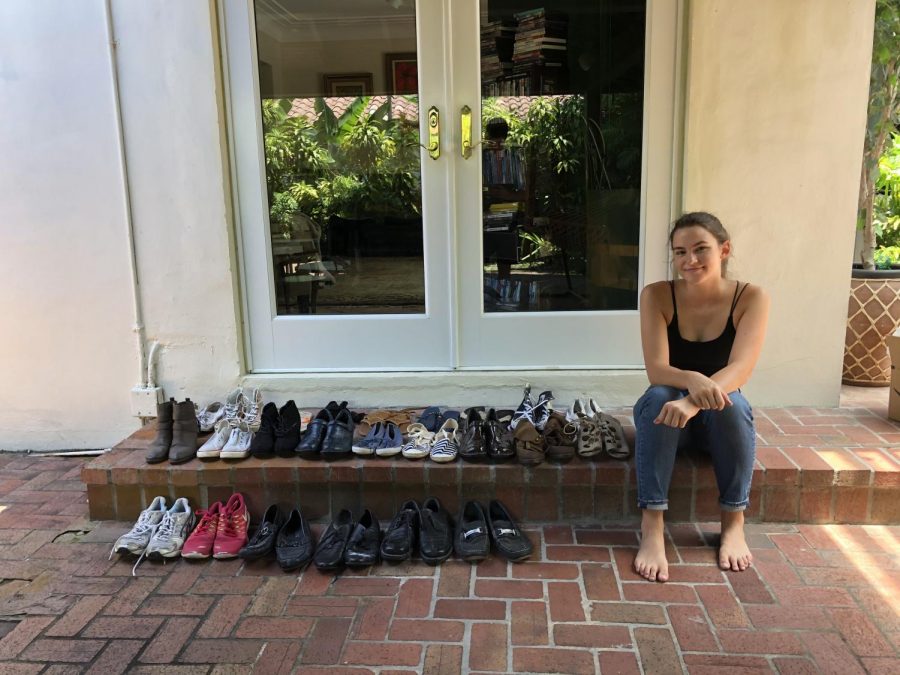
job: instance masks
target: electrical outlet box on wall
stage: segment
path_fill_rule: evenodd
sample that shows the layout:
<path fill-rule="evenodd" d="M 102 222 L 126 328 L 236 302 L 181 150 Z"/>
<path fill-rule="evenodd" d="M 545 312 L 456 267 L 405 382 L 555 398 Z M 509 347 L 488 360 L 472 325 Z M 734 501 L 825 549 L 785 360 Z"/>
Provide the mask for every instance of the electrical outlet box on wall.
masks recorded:
<path fill-rule="evenodd" d="M 157 417 L 157 405 L 165 400 L 162 387 L 142 387 L 138 386 L 131 389 L 131 403 L 132 415 L 136 417 Z"/>

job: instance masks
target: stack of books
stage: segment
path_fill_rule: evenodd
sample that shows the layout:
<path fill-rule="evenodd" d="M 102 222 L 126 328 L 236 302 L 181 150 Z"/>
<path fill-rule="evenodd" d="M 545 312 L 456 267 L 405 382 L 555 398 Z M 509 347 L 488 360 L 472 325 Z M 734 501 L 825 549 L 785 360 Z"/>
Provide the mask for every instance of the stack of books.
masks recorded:
<path fill-rule="evenodd" d="M 518 216 L 520 205 L 517 201 L 507 203 L 497 203 L 490 205 L 487 212 L 483 213 L 483 232 L 512 231 L 518 224 Z"/>
<path fill-rule="evenodd" d="M 538 65 L 548 67 L 563 67 L 566 62 L 568 23 L 568 17 L 561 12 L 549 11 L 543 8 L 528 11 L 515 14 L 518 25 L 516 32 L 512 59 L 515 67 Z"/>
<path fill-rule="evenodd" d="M 516 31 L 515 25 L 504 21 L 495 21 L 482 24 L 481 32 L 481 57 L 482 79 L 484 84 L 510 74 L 513 66 L 512 57 Z"/>

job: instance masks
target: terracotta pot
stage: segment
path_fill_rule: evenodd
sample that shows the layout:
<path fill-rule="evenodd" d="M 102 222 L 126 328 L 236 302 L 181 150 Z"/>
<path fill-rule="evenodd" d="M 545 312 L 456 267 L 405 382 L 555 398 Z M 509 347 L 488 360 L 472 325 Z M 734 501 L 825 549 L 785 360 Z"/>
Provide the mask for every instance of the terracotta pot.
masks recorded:
<path fill-rule="evenodd" d="M 843 363 L 842 383 L 859 386 L 889 386 L 891 377 L 891 361 L 884 340 L 900 326 L 900 270 L 869 271 L 853 269 Z"/>

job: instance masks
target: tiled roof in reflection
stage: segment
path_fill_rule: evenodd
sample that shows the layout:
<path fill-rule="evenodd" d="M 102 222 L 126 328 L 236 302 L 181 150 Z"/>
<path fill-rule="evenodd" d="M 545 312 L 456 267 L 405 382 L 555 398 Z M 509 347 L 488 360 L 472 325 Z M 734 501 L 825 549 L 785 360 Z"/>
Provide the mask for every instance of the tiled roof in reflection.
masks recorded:
<path fill-rule="evenodd" d="M 498 105 L 505 107 L 518 117 L 523 117 L 535 99 L 531 96 L 507 96 L 494 99 Z M 393 96 L 392 101 L 392 117 L 396 118 L 403 117 L 414 120 L 418 118 L 418 103 L 403 96 Z M 288 115 L 292 117 L 304 116 L 311 121 L 319 117 L 315 110 L 315 97 L 311 98 L 294 98 Z M 357 97 L 325 97 L 325 102 L 338 118 L 347 110 Z M 386 95 L 372 96 L 365 111 L 368 116 L 387 101 Z"/>

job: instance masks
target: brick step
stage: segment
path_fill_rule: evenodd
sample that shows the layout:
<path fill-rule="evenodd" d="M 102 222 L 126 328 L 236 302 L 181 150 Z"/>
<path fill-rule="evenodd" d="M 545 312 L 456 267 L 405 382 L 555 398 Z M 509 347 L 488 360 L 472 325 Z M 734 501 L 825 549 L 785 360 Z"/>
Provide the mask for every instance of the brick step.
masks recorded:
<path fill-rule="evenodd" d="M 198 509 L 238 491 L 243 493 L 256 520 L 270 503 L 298 504 L 312 521 L 327 521 L 342 508 L 372 508 L 381 519 L 388 520 L 404 500 L 437 496 L 452 513 L 465 500 L 499 498 L 525 522 L 583 522 L 631 520 L 638 517 L 633 461 L 576 459 L 565 465 L 545 464 L 531 468 L 515 464 L 482 465 L 459 462 L 444 464 L 395 458 L 352 459 L 333 463 L 278 458 L 235 462 L 194 460 L 178 466 L 145 464 L 143 455 L 155 432 L 151 425 L 133 434 L 108 453 L 89 462 L 82 470 L 92 519 L 133 520 L 155 495 L 186 496 Z M 887 447 L 779 447 L 759 445 L 747 519 L 754 521 L 826 523 L 900 524 L 900 451 Z M 704 521 L 718 519 L 718 493 L 710 460 L 700 453 L 681 452 L 677 460 L 670 493 L 669 521 Z M 633 448 L 633 427 L 625 427 L 629 442 Z M 758 423 L 766 414 L 757 410 Z"/>

